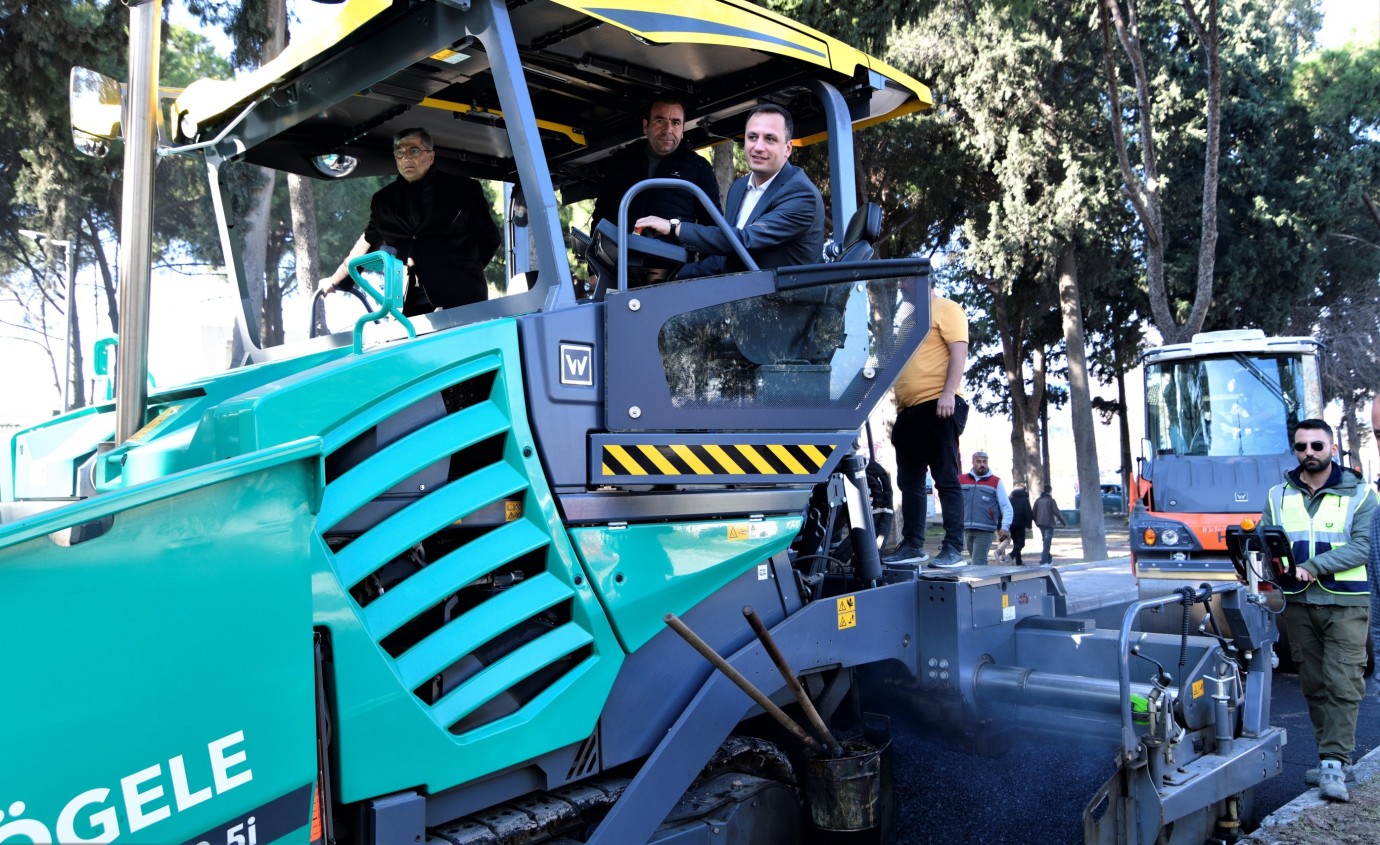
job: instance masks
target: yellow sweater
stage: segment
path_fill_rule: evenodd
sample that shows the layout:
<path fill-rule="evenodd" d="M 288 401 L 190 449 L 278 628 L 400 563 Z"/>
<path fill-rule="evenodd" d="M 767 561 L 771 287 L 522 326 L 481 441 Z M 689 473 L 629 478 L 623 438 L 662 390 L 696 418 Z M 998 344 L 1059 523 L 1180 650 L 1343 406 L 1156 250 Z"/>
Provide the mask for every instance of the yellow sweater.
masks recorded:
<path fill-rule="evenodd" d="M 969 338 L 967 316 L 958 304 L 943 298 L 932 296 L 930 302 L 930 330 L 897 379 L 894 387 L 898 408 L 906 408 L 939 398 L 943 390 L 950 356 L 949 344 L 956 342 L 968 343 Z M 963 395 L 961 381 L 956 395 Z"/>

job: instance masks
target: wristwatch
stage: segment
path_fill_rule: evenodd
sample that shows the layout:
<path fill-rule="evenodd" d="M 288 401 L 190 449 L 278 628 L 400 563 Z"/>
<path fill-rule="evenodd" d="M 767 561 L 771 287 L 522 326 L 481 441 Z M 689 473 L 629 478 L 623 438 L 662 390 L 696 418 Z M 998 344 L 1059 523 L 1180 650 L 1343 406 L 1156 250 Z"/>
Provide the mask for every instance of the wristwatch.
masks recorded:
<path fill-rule="evenodd" d="M 680 218 L 671 218 L 669 221 L 670 228 L 668 234 L 678 238 L 678 228 L 681 223 Z"/>

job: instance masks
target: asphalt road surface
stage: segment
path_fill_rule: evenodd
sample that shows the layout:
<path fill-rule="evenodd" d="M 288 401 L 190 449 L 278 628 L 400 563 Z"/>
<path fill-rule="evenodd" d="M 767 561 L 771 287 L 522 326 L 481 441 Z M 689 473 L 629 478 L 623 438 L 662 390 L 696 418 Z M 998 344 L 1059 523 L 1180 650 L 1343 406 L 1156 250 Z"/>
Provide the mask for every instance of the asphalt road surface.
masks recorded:
<path fill-rule="evenodd" d="M 897 845 L 979 845 L 1075 845 L 1082 842 L 1082 813 L 1087 802 L 1113 772 L 1114 744 L 1109 742 L 1080 743 L 1034 737 L 1017 742 L 1003 758 L 991 759 L 972 755 L 929 729 L 921 719 L 893 719 Z M 1317 763 L 1315 741 L 1296 675 L 1274 675 L 1271 724 L 1288 729 L 1288 743 L 1284 751 L 1285 771 L 1256 788 L 1252 823 L 1306 791 L 1302 773 Z M 1380 684 L 1372 678 L 1362 707 L 1355 755 L 1357 759 L 1380 743 Z"/>

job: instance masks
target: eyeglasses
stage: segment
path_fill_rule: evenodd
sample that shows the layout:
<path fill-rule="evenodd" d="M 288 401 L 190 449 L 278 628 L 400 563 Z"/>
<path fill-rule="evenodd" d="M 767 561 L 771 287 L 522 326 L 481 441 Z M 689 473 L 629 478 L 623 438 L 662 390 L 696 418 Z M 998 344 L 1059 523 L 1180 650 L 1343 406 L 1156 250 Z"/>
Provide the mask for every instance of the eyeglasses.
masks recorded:
<path fill-rule="evenodd" d="M 411 158 L 415 159 L 426 153 L 432 151 L 419 147 L 408 147 L 406 148 L 394 148 L 393 153 L 395 159 Z"/>
<path fill-rule="evenodd" d="M 1302 453 L 1311 448 L 1312 451 L 1321 452 L 1325 451 L 1329 445 L 1321 441 L 1313 441 L 1309 442 L 1293 442 L 1294 451 Z"/>

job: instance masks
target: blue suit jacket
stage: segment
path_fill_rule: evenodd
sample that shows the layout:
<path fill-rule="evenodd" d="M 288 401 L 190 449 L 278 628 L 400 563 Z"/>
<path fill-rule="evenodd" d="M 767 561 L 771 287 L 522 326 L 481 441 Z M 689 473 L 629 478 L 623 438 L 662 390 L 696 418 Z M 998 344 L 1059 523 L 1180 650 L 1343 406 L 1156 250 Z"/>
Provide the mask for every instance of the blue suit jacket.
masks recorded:
<path fill-rule="evenodd" d="M 824 209 L 820 192 L 803 170 L 788 161 L 770 184 L 743 227 L 733 229 L 734 233 L 760 267 L 765 269 L 821 262 L 824 236 Z M 745 270 L 735 255 L 727 234 L 716 226 L 681 222 L 679 242 L 699 252 L 702 259 L 686 266 L 676 275 L 681 278 Z M 725 218 L 731 225 L 735 223 L 746 195 L 749 175 L 735 180 L 727 194 Z"/>

